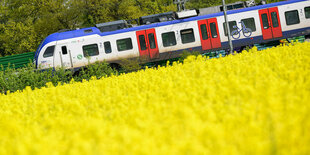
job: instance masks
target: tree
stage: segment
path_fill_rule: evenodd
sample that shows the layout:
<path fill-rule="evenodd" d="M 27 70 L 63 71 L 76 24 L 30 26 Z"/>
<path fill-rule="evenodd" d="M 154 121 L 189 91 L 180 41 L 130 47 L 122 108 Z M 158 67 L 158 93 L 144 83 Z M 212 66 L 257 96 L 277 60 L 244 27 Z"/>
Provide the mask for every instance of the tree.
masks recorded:
<path fill-rule="evenodd" d="M 173 2 L 173 0 L 1 0 L 0 5 L 0 56 L 10 55 L 27 52 L 35 51 L 41 41 L 49 35 L 63 29 L 73 29 L 94 26 L 95 24 L 125 19 L 123 20 L 137 19 L 142 16 L 172 11 L 176 11 L 176 6 Z M 186 5 L 186 9 L 201 8 L 212 6 L 221 5 L 221 0 L 190 0 Z M 239 0 L 226 0 L 226 3 L 231 3 Z M 275 2 L 279 0 L 271 0 Z"/>
<path fill-rule="evenodd" d="M 1 13 L 0 20 L 1 21 L 0 28 L 0 49 L 1 55 L 9 55 L 27 52 L 35 51 L 41 41 L 48 35 L 56 32 L 62 29 L 73 29 L 82 25 L 82 20 L 81 15 L 83 10 L 79 9 L 80 7 L 78 0 L 57 0 L 53 1 L 45 0 L 5 0 L 2 4 L 0 9 Z"/>

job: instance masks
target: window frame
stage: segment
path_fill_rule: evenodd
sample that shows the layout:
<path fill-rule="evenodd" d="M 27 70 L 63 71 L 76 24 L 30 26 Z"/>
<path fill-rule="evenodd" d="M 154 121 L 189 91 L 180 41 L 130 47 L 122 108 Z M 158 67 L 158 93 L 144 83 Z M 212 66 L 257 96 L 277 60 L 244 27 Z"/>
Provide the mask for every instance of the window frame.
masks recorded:
<path fill-rule="evenodd" d="M 131 50 L 133 49 L 132 39 L 129 37 L 130 38 L 125 38 L 116 40 L 116 43 L 118 52 L 121 52 Z M 124 44 L 119 42 L 126 41 L 127 40 L 131 42 L 126 43 L 126 49 L 121 49 L 120 45 L 121 47 L 121 43 L 122 45 Z M 131 45 L 129 46 L 127 48 L 127 45 Z M 131 44 L 128 44 L 129 43 Z"/>
<path fill-rule="evenodd" d="M 62 55 L 67 55 L 68 53 L 67 46 L 63 46 L 61 47 L 62 53 Z"/>
<path fill-rule="evenodd" d="M 218 32 L 217 31 L 217 23 L 215 22 L 211 22 L 210 24 L 209 22 L 211 37 L 214 38 L 218 38 L 219 36 Z M 211 25 L 212 23 L 212 27 Z"/>
<path fill-rule="evenodd" d="M 279 20 L 278 13 L 276 12 L 270 12 L 270 16 L 273 29 L 274 28 L 275 28 L 279 27 L 280 23 L 279 25 L 278 18 Z M 274 25 L 277 24 L 276 26 Z M 275 17 L 277 18 L 274 18 Z"/>
<path fill-rule="evenodd" d="M 237 22 L 235 21 L 229 21 L 228 23 L 230 28 L 233 28 L 231 29 L 230 29 L 230 33 L 233 33 L 231 32 L 238 29 L 234 29 L 233 27 L 234 25 L 233 25 L 230 27 L 230 23 L 234 23 L 236 25 L 234 26 L 237 26 Z M 228 31 L 226 26 L 226 22 L 223 23 L 224 35 L 227 36 L 228 36 Z"/>
<path fill-rule="evenodd" d="M 161 34 L 162 38 L 163 46 L 165 47 L 169 47 L 177 45 L 177 40 L 176 39 L 175 32 L 174 31 L 170 31 L 170 32 L 163 33 Z M 168 46 L 166 42 L 165 44 L 164 35 L 166 35 L 167 34 L 169 38 L 169 40 L 172 35 L 168 35 L 171 34 L 173 34 L 174 43 L 172 40 L 172 42 L 169 41 L 168 45 L 169 44 Z M 170 44 L 171 42 L 172 44 Z"/>
<path fill-rule="evenodd" d="M 239 20 L 244 23 L 243 21 L 246 20 L 253 20 L 254 26 L 255 29 L 253 31 L 253 28 L 249 27 L 246 26 L 246 24 L 245 24 L 246 28 L 250 28 L 252 32 L 255 32 L 256 30 L 256 25 L 254 17 L 249 17 L 251 18 L 246 18 Z"/>
<path fill-rule="evenodd" d="M 200 27 L 200 32 L 202 35 L 202 40 L 206 40 L 209 39 L 208 33 L 207 24 L 201 24 Z"/>
<path fill-rule="evenodd" d="M 147 38 L 149 39 L 147 40 L 149 43 L 149 48 L 152 49 L 156 49 L 157 48 L 156 43 L 155 34 L 153 33 L 149 33 Z"/>
<path fill-rule="evenodd" d="M 97 43 L 93 44 L 89 44 L 85 45 L 82 46 L 83 54 L 84 57 L 89 57 L 98 56 L 99 54 L 99 47 Z M 89 54 L 88 52 L 86 56 L 85 52 L 86 53 L 85 51 L 88 49 L 84 49 L 88 46 L 94 46 L 94 44 L 97 48 L 95 49 L 97 49 L 96 53 L 93 55 L 89 55 Z"/>
<path fill-rule="evenodd" d="M 195 42 L 196 41 L 195 38 L 194 29 L 192 28 L 187 28 L 189 29 L 184 29 L 180 30 L 180 32 L 182 44 L 186 44 Z M 190 34 L 193 40 L 189 41 L 185 41 L 184 38 L 185 36 L 189 35 Z M 191 33 L 182 34 L 183 31 L 183 33 L 187 31 L 191 31 Z"/>
<path fill-rule="evenodd" d="M 262 21 L 263 30 L 264 29 L 269 29 L 270 26 L 269 23 L 268 13 L 264 13 L 260 15 L 260 17 Z M 264 20 L 265 19 L 267 20 Z"/>
<path fill-rule="evenodd" d="M 43 54 L 43 58 L 46 58 L 53 57 L 55 52 L 55 45 L 50 45 L 52 46 L 47 47 L 44 52 Z M 49 48 L 53 48 L 52 55 L 50 55 L 46 56 L 47 51 Z"/>
<path fill-rule="evenodd" d="M 298 10 L 290 10 L 292 11 L 287 11 L 284 13 L 285 17 L 286 25 L 289 26 L 293 25 L 300 24 L 300 19 Z M 297 11 L 297 14 L 296 14 L 298 18 L 296 19 L 298 19 L 298 23 L 288 23 L 289 20 L 288 19 L 287 15 L 288 13 L 292 13 L 292 12 L 296 13 Z"/>
<path fill-rule="evenodd" d="M 147 43 L 146 38 L 144 34 L 142 34 L 138 36 L 139 42 L 139 46 L 142 51 L 147 50 Z"/>
<path fill-rule="evenodd" d="M 304 7 L 305 18 L 308 19 L 310 19 L 310 10 L 310 6 L 306 6 L 308 7 Z M 306 9 L 306 8 L 309 9 L 309 13 L 307 18 Z"/>
<path fill-rule="evenodd" d="M 106 54 L 108 54 L 112 53 L 112 49 L 110 41 L 105 41 L 104 44 L 104 49 Z M 108 44 L 110 52 L 107 52 L 107 47 L 106 49 L 107 46 L 106 45 Z"/>

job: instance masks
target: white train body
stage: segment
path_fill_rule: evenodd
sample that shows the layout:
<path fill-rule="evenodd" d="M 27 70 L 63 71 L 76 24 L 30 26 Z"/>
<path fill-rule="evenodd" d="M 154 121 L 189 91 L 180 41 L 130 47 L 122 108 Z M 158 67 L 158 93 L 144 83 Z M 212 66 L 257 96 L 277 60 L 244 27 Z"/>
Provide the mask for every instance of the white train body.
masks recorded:
<path fill-rule="evenodd" d="M 225 34 L 224 19 L 223 12 L 188 18 L 140 26 L 108 32 L 102 32 L 96 27 L 87 28 L 65 32 L 55 33 L 47 37 L 41 44 L 36 53 L 35 60 L 38 68 L 63 67 L 69 69 L 75 69 L 97 61 L 105 61 L 109 63 L 117 63 L 122 59 L 146 57 L 148 61 L 158 61 L 177 57 L 183 50 L 192 50 L 206 52 L 215 50 L 228 49 L 228 38 Z M 234 35 L 233 42 L 234 47 L 241 47 L 258 43 L 262 43 L 280 39 L 304 35 L 310 35 L 310 0 L 293 0 L 228 11 L 228 18 L 232 32 L 234 31 L 233 24 L 239 28 L 239 34 Z M 244 31 L 242 23 L 252 32 L 244 35 Z"/>

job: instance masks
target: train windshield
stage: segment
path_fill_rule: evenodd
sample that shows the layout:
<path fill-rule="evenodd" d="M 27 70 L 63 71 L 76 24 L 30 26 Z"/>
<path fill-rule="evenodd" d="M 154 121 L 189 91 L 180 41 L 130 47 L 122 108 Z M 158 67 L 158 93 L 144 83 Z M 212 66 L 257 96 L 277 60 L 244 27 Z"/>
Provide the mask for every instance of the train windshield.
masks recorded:
<path fill-rule="evenodd" d="M 40 50 L 41 50 L 43 44 L 45 40 L 45 38 L 40 44 L 36 51 L 35 56 L 36 59 L 38 55 Z"/>

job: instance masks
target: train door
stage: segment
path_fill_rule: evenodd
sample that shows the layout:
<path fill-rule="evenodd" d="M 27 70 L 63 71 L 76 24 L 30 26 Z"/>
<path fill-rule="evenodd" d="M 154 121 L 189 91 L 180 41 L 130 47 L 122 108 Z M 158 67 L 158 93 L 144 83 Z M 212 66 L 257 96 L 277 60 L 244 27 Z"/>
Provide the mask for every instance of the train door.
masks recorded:
<path fill-rule="evenodd" d="M 282 31 L 279 16 L 278 8 L 276 7 L 272 8 L 271 8 L 259 10 L 259 13 L 263 38 L 265 40 L 269 39 L 282 37 Z"/>
<path fill-rule="evenodd" d="M 155 31 L 155 29 L 150 29 L 146 30 L 138 31 L 136 32 L 138 43 L 140 55 L 140 57 L 146 57 L 152 59 L 159 58 L 159 52 L 158 48 L 157 39 Z"/>
<path fill-rule="evenodd" d="M 217 20 L 216 18 L 210 18 L 212 19 L 200 20 L 198 21 L 198 25 L 200 33 L 200 37 L 203 51 L 204 50 L 207 50 L 211 49 L 220 48 L 221 47 L 221 43 L 219 33 L 218 27 Z"/>
<path fill-rule="evenodd" d="M 61 66 L 65 68 L 69 68 L 73 67 L 72 64 L 73 66 L 72 62 L 71 51 L 69 50 L 67 45 L 59 45 L 59 49 L 58 51 L 59 53 Z"/>

